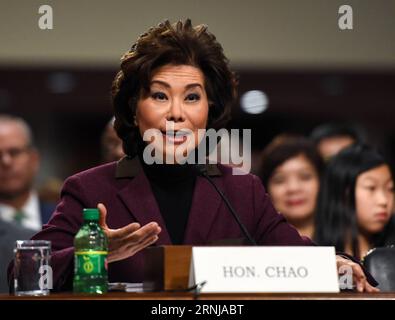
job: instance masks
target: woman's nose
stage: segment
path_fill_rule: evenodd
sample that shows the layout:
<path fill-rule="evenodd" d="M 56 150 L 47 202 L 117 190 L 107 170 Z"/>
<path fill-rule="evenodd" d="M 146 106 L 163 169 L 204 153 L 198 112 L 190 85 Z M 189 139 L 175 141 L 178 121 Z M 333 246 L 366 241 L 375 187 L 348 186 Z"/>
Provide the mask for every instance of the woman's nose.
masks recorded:
<path fill-rule="evenodd" d="M 290 179 L 287 184 L 287 188 L 288 192 L 292 192 L 299 191 L 300 189 L 300 185 L 299 181 L 298 181 L 295 179 Z"/>
<path fill-rule="evenodd" d="M 176 99 L 172 101 L 171 100 L 170 108 L 166 118 L 167 121 L 180 122 L 186 121 L 185 120 L 182 103 Z"/>
<path fill-rule="evenodd" d="M 377 201 L 380 206 L 387 206 L 388 203 L 390 199 L 391 198 L 389 197 L 393 195 L 390 195 L 386 190 L 382 190 L 377 193 Z"/>

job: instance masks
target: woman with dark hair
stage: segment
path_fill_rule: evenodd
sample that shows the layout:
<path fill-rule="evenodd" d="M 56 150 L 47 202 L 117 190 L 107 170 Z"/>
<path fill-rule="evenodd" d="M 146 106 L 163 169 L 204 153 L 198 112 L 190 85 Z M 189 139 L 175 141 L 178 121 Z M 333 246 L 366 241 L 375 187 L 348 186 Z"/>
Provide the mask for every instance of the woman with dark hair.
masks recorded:
<path fill-rule="evenodd" d="M 275 138 L 264 150 L 262 154 L 261 173 L 262 182 L 269 194 L 276 210 L 283 214 L 287 221 L 295 227 L 301 235 L 312 238 L 314 231 L 314 218 L 320 182 L 320 178 L 323 166 L 323 162 L 314 145 L 310 140 L 302 136 L 284 135 L 280 135 Z"/>
<path fill-rule="evenodd" d="M 126 156 L 119 161 L 107 164 L 76 174 L 65 181 L 60 201 L 52 218 L 34 238 L 51 240 L 53 251 L 51 258 L 54 290 L 69 290 L 72 284 L 74 255 L 73 239 L 82 223 L 82 208 L 98 207 L 100 212 L 100 223 L 109 241 L 108 264 L 108 277 L 110 282 L 141 282 L 143 278 L 143 256 L 141 252 L 146 246 L 177 244 L 203 245 L 222 240 L 243 238 L 247 233 L 251 234 L 250 241 L 262 245 L 312 245 L 311 240 L 302 237 L 275 211 L 258 178 L 252 175 L 233 175 L 233 169 L 223 165 L 203 164 L 204 177 L 200 175 L 194 164 L 171 161 L 180 156 L 188 156 L 198 147 L 203 138 L 199 131 L 211 128 L 220 128 L 228 117 L 230 108 L 235 99 L 236 81 L 221 46 L 204 25 L 192 26 L 190 20 L 171 24 L 167 21 L 145 32 L 122 58 L 121 67 L 113 83 L 112 95 L 115 112 L 115 128 L 122 141 Z M 359 291 L 376 291 L 368 282 L 359 264 L 337 256 L 338 266 L 347 264 L 352 266 Z M 224 192 L 245 226 L 244 232 L 231 215 L 218 193 L 214 190 L 207 177 L 211 177 L 213 184 Z M 166 161 L 150 163 L 152 154 L 146 150 L 153 150 L 154 156 Z M 179 147 L 185 143 L 185 148 L 179 151 Z"/>
<path fill-rule="evenodd" d="M 393 218 L 392 214 L 394 201 L 394 177 L 386 160 L 376 151 L 372 148 L 364 145 L 354 145 L 345 149 L 332 159 L 328 163 L 319 194 L 318 206 L 316 216 L 316 228 L 315 239 L 319 245 L 334 245 L 336 249 L 353 255 L 362 259 L 370 249 L 388 244 L 394 244 L 394 237 Z"/>
<path fill-rule="evenodd" d="M 126 54 L 121 58 L 121 69 L 116 76 L 112 86 L 112 94 L 115 116 L 115 129 L 124 142 L 125 153 L 131 157 L 138 153 L 137 149 L 141 140 L 141 129 L 135 120 L 138 113 L 137 103 L 141 97 L 147 98 L 152 91 L 151 85 L 153 74 L 157 73 L 159 67 L 168 66 L 189 66 L 187 72 L 194 68 L 198 76 L 201 76 L 204 84 L 203 88 L 207 99 L 208 107 L 203 113 L 206 119 L 206 128 L 220 129 L 229 119 L 231 106 L 236 96 L 236 79 L 234 73 L 229 69 L 228 60 L 224 55 L 222 47 L 204 25 L 192 26 L 190 20 L 186 20 L 185 23 L 179 22 L 173 26 L 167 21 L 149 29 L 148 32 L 144 33 Z M 166 99 L 163 95 L 156 99 Z"/>

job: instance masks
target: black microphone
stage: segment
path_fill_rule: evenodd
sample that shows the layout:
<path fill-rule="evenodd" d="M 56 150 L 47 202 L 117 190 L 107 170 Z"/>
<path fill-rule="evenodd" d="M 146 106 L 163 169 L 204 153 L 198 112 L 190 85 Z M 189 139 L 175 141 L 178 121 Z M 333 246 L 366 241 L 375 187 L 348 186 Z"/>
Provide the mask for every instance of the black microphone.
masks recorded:
<path fill-rule="evenodd" d="M 207 179 L 207 180 L 214 188 L 221 197 L 225 203 L 227 207 L 236 221 L 244 235 L 250 243 L 251 245 L 256 246 L 257 246 L 257 242 L 253 239 L 244 225 L 241 221 L 238 214 L 236 212 L 233 208 L 229 201 L 222 191 L 218 188 L 212 179 L 211 179 L 207 173 L 206 165 L 196 165 L 199 175 L 200 175 Z"/>

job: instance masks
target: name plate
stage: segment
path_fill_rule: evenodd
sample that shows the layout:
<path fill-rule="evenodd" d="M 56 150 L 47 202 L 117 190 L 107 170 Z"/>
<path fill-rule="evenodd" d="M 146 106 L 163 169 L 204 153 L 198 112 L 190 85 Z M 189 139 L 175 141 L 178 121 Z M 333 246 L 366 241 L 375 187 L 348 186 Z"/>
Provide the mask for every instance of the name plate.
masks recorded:
<path fill-rule="evenodd" d="M 289 293 L 306 292 L 319 293 L 317 292 L 334 293 L 339 292 L 339 283 L 336 262 L 335 247 L 239 247 L 193 247 L 190 271 L 189 286 L 205 283 L 201 287 L 201 293 L 216 293 L 221 292 L 225 293 L 248 292 L 285 292 Z"/>

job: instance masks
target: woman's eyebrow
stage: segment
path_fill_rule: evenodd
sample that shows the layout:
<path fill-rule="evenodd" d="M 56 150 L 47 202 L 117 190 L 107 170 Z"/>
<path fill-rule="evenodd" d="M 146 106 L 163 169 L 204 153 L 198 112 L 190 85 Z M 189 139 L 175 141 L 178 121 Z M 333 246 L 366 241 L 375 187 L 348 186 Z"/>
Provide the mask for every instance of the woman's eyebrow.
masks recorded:
<path fill-rule="evenodd" d="M 202 85 L 199 83 L 192 83 L 185 86 L 186 89 L 190 89 L 196 87 L 201 87 L 199 88 L 203 89 Z"/>
<path fill-rule="evenodd" d="M 167 88 L 171 88 L 171 85 L 166 82 L 159 80 L 153 80 L 151 81 L 151 85 L 154 84 L 158 84 L 163 86 Z M 185 89 L 190 89 L 196 87 L 201 87 L 199 88 L 203 89 L 202 84 L 198 83 L 190 83 L 185 86 Z"/>
<path fill-rule="evenodd" d="M 374 177 L 370 176 L 365 176 L 367 177 L 363 177 L 362 180 L 361 178 L 362 182 L 366 181 L 370 182 L 369 181 L 377 182 L 378 179 Z"/>

